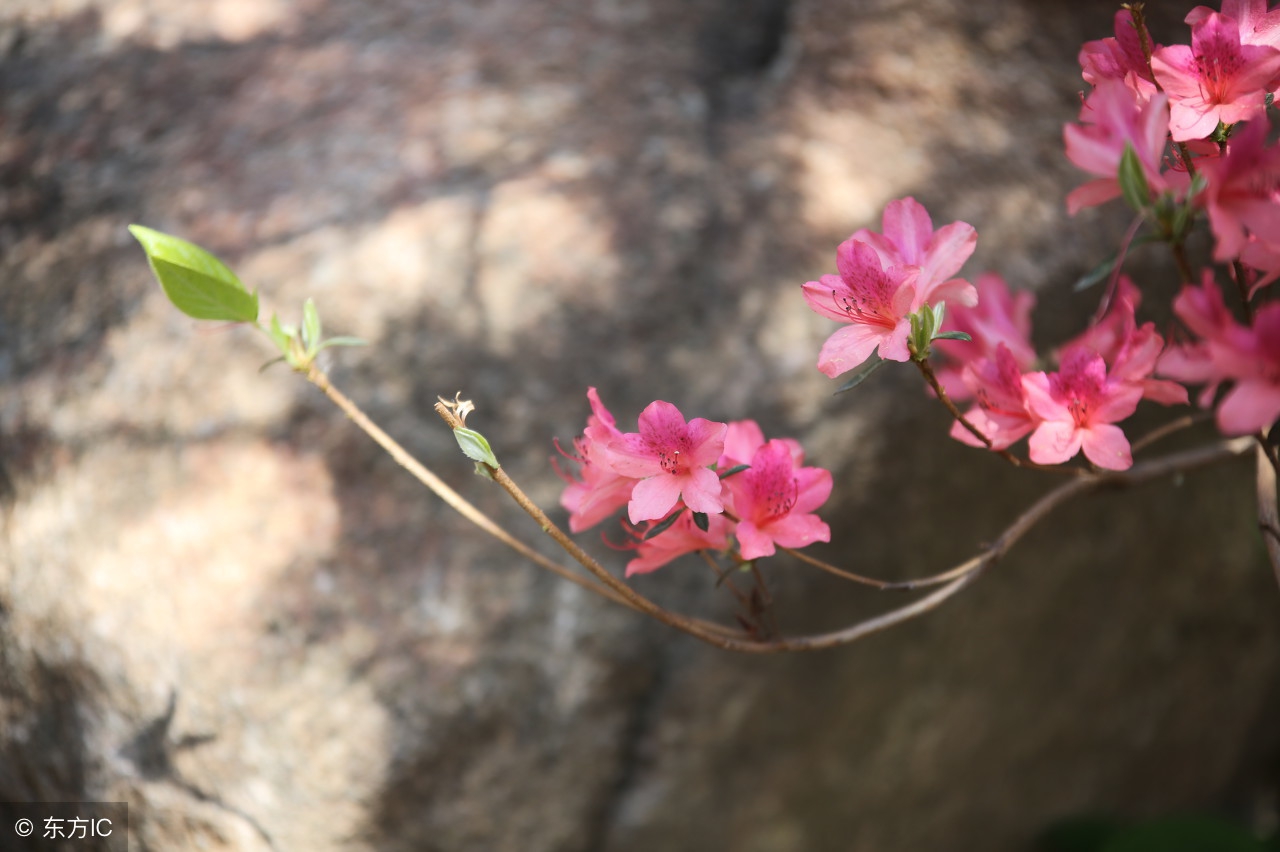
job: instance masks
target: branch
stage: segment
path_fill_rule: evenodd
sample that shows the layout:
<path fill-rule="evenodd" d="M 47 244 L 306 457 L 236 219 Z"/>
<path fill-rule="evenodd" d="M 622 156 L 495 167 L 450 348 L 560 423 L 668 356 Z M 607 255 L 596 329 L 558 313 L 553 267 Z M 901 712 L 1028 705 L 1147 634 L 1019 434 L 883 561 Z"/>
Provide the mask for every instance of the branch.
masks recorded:
<path fill-rule="evenodd" d="M 1256 486 L 1258 523 L 1272 567 L 1278 582 L 1280 582 L 1280 512 L 1277 508 L 1277 476 L 1276 469 L 1269 458 L 1264 445 L 1258 445 L 1256 449 Z"/>

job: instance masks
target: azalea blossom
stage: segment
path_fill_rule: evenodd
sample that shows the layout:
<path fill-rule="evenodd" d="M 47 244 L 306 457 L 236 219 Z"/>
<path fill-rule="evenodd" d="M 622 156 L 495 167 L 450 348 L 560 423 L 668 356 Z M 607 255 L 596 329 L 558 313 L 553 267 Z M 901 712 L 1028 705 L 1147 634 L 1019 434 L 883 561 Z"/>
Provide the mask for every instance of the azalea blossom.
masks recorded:
<path fill-rule="evenodd" d="M 934 231 L 931 218 L 925 208 L 911 196 L 887 203 L 882 215 L 882 234 L 860 228 L 849 240 L 867 244 L 878 254 L 883 268 L 904 267 L 919 269 L 919 274 L 915 282 L 913 312 L 926 304 L 931 305 L 946 301 L 950 305 L 974 305 L 979 295 L 970 283 L 955 276 L 975 250 L 977 235 L 973 226 L 963 222 L 954 222 Z"/>
<path fill-rule="evenodd" d="M 1160 374 L 1186 383 L 1207 385 L 1197 401 L 1201 407 L 1210 407 L 1220 383 L 1231 375 L 1228 366 L 1234 359 L 1231 352 L 1243 330 L 1229 312 L 1211 269 L 1204 269 L 1201 286 L 1186 285 L 1173 302 L 1174 312 L 1195 336 L 1195 340 L 1170 346 L 1160 357 L 1156 369 Z"/>
<path fill-rule="evenodd" d="M 694 512 L 717 514 L 723 511 L 719 476 L 710 468 L 722 454 L 727 425 L 697 418 L 687 422 L 676 406 L 664 401 L 654 401 L 639 416 L 639 432 L 622 434 L 609 440 L 606 449 L 609 466 L 620 475 L 638 479 L 628 503 L 628 514 L 632 523 L 663 518 L 682 500 Z"/>
<path fill-rule="evenodd" d="M 1026 290 L 1011 292 L 1005 280 L 998 274 L 988 272 L 978 276 L 974 281 L 979 297 L 977 305 L 972 307 L 958 306 L 947 311 L 942 330 L 966 333 L 971 337 L 970 341 L 939 340 L 933 347 L 949 358 L 937 371 L 937 376 L 947 394 L 959 402 L 972 397 L 971 389 L 961 376 L 967 364 L 995 358 L 997 349 L 1003 345 L 1010 353 L 1019 368 L 1026 371 L 1034 364 L 1037 356 L 1031 340 L 1031 311 L 1036 303 L 1034 294 Z"/>
<path fill-rule="evenodd" d="M 1048 375 L 1042 371 L 1025 375 L 1022 380 L 1029 411 L 1040 419 L 1029 441 L 1030 457 L 1035 463 L 1056 464 L 1066 462 L 1082 450 L 1091 462 L 1104 469 L 1123 470 L 1133 465 L 1130 445 L 1122 430 L 1113 424 L 1133 415 L 1143 391 L 1134 384 L 1109 380 L 1103 358 L 1084 349 L 1078 348 L 1067 352 L 1058 372 Z"/>
<path fill-rule="evenodd" d="M 1206 179 L 1206 187 L 1197 200 L 1205 207 L 1216 241 L 1214 260 L 1226 261 L 1241 257 L 1249 243 L 1246 233 L 1259 241 L 1270 251 L 1280 250 L 1280 149 L 1265 144 L 1269 125 L 1265 120 L 1249 121 L 1233 133 L 1225 156 L 1203 163 L 1201 169 Z M 1259 259 L 1258 249 L 1254 249 L 1253 259 Z"/>
<path fill-rule="evenodd" d="M 1262 45 L 1280 48 L 1280 9 L 1268 12 L 1268 0 L 1223 0 L 1221 7 L 1221 14 L 1235 20 L 1238 24 L 1241 43 L 1247 45 Z M 1193 26 L 1201 20 L 1214 13 L 1214 9 L 1204 6 L 1197 6 L 1187 15 L 1185 22 Z"/>
<path fill-rule="evenodd" d="M 1169 188 L 1169 183 L 1160 171 L 1169 125 L 1169 100 L 1163 93 L 1155 93 L 1142 105 L 1136 101 L 1131 90 L 1120 80 L 1102 80 L 1084 101 L 1079 117 L 1080 124 L 1069 124 L 1064 127 L 1064 139 L 1067 155 L 1073 164 L 1098 178 L 1073 190 L 1067 197 L 1068 212 L 1073 215 L 1085 207 L 1096 206 L 1119 196 L 1121 191 L 1117 177 L 1121 160 L 1127 146 L 1133 149 L 1151 190 L 1157 194 Z"/>
<path fill-rule="evenodd" d="M 1115 12 L 1114 21 L 1115 37 L 1088 42 L 1083 45 L 1078 57 L 1084 79 L 1091 85 L 1097 86 L 1104 80 L 1116 80 L 1125 83 L 1133 93 L 1138 103 L 1145 103 L 1157 90 L 1143 51 L 1141 38 L 1134 24 L 1133 16 L 1127 9 Z M 1156 46 L 1143 24 L 1143 33 L 1147 42 L 1154 50 Z"/>
<path fill-rule="evenodd" d="M 824 275 L 816 282 L 807 282 L 803 288 L 803 294 L 811 309 L 824 316 L 849 324 L 831 335 L 820 351 L 818 368 L 830 378 L 860 366 L 875 350 L 884 360 L 907 361 L 910 357 L 907 341 L 910 333 L 910 315 L 916 300 L 915 284 L 920 271 L 898 266 L 883 268 L 876 252 L 867 244 L 851 239 L 841 244 L 837 251 L 838 275 Z"/>
<path fill-rule="evenodd" d="M 1242 39 L 1241 26 L 1236 18 L 1210 11 L 1192 16 L 1192 45 L 1168 45 L 1154 52 L 1151 62 L 1156 80 L 1169 96 L 1171 111 L 1169 128 L 1174 142 L 1201 139 L 1212 134 L 1220 122 L 1229 125 L 1261 115 L 1265 108 L 1265 99 L 1273 80 L 1280 74 L 1280 51 L 1269 44 L 1246 43 Z"/>
<path fill-rule="evenodd" d="M 830 528 L 812 512 L 826 501 L 833 489 L 830 471 L 814 467 L 799 467 L 790 442 L 774 439 L 763 445 L 752 456 L 749 469 L 728 477 L 724 481 L 732 497 L 733 509 L 739 519 L 736 531 L 741 556 L 748 560 L 774 555 L 775 545 L 794 548 L 804 547 L 816 541 L 830 541 Z"/>
<path fill-rule="evenodd" d="M 965 418 L 989 440 L 993 450 L 1003 450 L 1032 431 L 1039 423 L 1039 418 L 1028 409 L 1020 367 L 1008 346 L 1001 342 L 992 357 L 977 360 L 967 364 L 963 372 L 963 379 L 970 392 L 977 400 L 977 405 L 965 413 Z M 980 447 L 985 445 L 958 421 L 952 424 L 951 437 L 971 446 Z"/>
<path fill-rule="evenodd" d="M 569 525 L 571 532 L 578 533 L 594 526 L 627 504 L 637 480 L 617 473 L 607 462 L 607 446 L 610 441 L 621 436 L 613 416 L 604 406 L 595 387 L 590 387 L 587 395 L 592 410 L 584 435 L 574 441 L 574 459 L 580 464 L 576 478 L 560 472 L 567 484 L 560 501 L 563 508 L 570 512 Z"/>
<path fill-rule="evenodd" d="M 636 541 L 630 547 L 636 551 L 636 556 L 628 562 L 625 571 L 627 577 L 652 572 L 681 556 L 701 550 L 711 550 L 722 551 L 728 549 L 731 523 L 724 515 L 709 515 L 707 531 L 700 529 L 694 521 L 690 512 L 685 511 L 666 529 L 646 541 L 643 536 L 656 525 L 649 522 L 631 532 Z"/>

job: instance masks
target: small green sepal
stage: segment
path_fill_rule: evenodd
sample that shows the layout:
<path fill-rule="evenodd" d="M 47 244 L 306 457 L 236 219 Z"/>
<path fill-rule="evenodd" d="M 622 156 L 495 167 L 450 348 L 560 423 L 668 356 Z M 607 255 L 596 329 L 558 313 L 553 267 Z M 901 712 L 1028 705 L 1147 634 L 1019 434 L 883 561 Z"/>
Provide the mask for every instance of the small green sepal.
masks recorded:
<path fill-rule="evenodd" d="M 695 512 L 691 514 L 695 524 L 701 531 L 706 532 L 709 530 L 709 519 L 707 513 Z"/>
<path fill-rule="evenodd" d="M 652 539 L 672 526 L 685 511 L 685 507 L 682 506 L 669 516 L 650 528 L 643 537 L 642 541 L 646 541 Z"/>
<path fill-rule="evenodd" d="M 1117 178 L 1122 195 L 1131 208 L 1140 213 L 1144 213 L 1150 206 L 1151 191 L 1140 161 L 1131 143 L 1126 143 L 1118 168 Z"/>
<path fill-rule="evenodd" d="M 153 272 L 170 301 L 183 313 L 195 319 L 240 322 L 255 322 L 260 312 L 257 291 L 251 293 L 233 272 L 213 254 L 190 242 L 140 225 L 130 225 L 129 230 L 142 246 Z"/>
<path fill-rule="evenodd" d="M 722 480 L 751 468 L 750 464 L 740 464 L 727 469 L 722 472 L 718 472 L 718 476 Z"/>
<path fill-rule="evenodd" d="M 454 436 L 463 452 L 467 457 L 490 466 L 495 469 L 500 466 L 487 440 L 481 433 L 465 427 L 461 427 L 454 430 Z"/>
<path fill-rule="evenodd" d="M 942 340 L 954 340 L 968 342 L 972 342 L 972 337 L 967 333 L 959 331 L 950 331 L 946 332 L 941 332 L 935 335 L 933 341 Z"/>

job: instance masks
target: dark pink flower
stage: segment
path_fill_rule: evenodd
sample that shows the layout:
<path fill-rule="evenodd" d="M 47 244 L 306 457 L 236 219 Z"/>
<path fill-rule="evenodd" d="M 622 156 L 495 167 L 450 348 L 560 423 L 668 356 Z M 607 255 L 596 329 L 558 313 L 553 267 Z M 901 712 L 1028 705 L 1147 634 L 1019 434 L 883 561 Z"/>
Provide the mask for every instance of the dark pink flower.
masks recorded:
<path fill-rule="evenodd" d="M 732 506 L 739 519 L 736 530 L 741 556 L 748 560 L 774 555 L 776 545 L 795 548 L 807 546 L 815 541 L 830 541 L 830 528 L 812 513 L 827 500 L 832 489 L 832 476 L 827 470 L 814 467 L 797 467 L 793 443 L 774 439 L 765 444 L 753 454 L 749 469 L 726 478 L 725 483 L 732 497 Z"/>
<path fill-rule="evenodd" d="M 1104 80 L 1115 80 L 1125 83 L 1133 92 L 1139 103 L 1145 103 L 1157 90 L 1143 52 L 1139 35 L 1130 12 L 1125 9 L 1115 12 L 1114 23 L 1115 37 L 1085 43 L 1078 56 L 1084 78 L 1090 85 L 1097 86 Z M 1156 46 L 1147 33 L 1147 42 L 1154 50 Z"/>
<path fill-rule="evenodd" d="M 803 294 L 811 309 L 824 316 L 849 324 L 834 333 L 821 348 L 818 369 L 832 378 L 859 366 L 876 350 L 884 360 L 906 361 L 910 358 L 907 341 L 910 331 L 910 316 L 916 301 L 915 283 L 919 271 L 899 266 L 883 268 L 876 252 L 867 244 L 850 239 L 841 244 L 837 252 L 838 275 L 823 275 L 818 282 L 807 282 L 803 288 Z"/>
<path fill-rule="evenodd" d="M 963 381 L 978 403 L 965 414 L 966 419 L 991 441 L 993 450 L 1004 450 L 1038 426 L 1039 419 L 1027 409 L 1020 367 L 1010 349 L 1001 342 L 992 356 L 971 362 L 963 370 Z M 967 429 L 958 422 L 952 424 L 950 436 L 974 447 L 985 446 Z"/>
<path fill-rule="evenodd" d="M 1031 461 L 1043 464 L 1059 464 L 1067 461 L 1083 449 L 1087 458 L 1099 467 L 1116 470 L 1126 469 L 1132 465 L 1130 445 L 1122 430 L 1113 424 L 1132 415 L 1142 395 L 1142 389 L 1129 383 L 1109 381 L 1103 358 L 1084 349 L 1073 349 L 1066 353 L 1058 372 L 1050 375 L 1040 372 L 1023 375 L 1023 385 L 1029 411 L 1040 419 L 1029 441 Z"/>
<path fill-rule="evenodd" d="M 1073 164 L 1098 178 L 1073 190 L 1067 197 L 1068 212 L 1073 215 L 1085 207 L 1098 205 L 1119 196 L 1121 192 L 1117 177 L 1120 163 L 1126 146 L 1132 146 L 1152 191 L 1158 194 L 1170 187 L 1160 170 L 1166 142 L 1169 117 L 1167 96 L 1157 93 L 1142 105 L 1137 102 L 1132 91 L 1120 81 L 1103 79 L 1087 97 L 1080 112 L 1079 123 L 1064 126 L 1064 139 L 1067 155 Z"/>
<path fill-rule="evenodd" d="M 978 295 L 969 281 L 953 277 L 973 253 L 977 237 L 975 229 L 965 222 L 954 222 L 934 231 L 931 218 L 925 208 L 911 196 L 887 203 L 882 216 L 882 234 L 861 228 L 849 239 L 870 245 L 878 255 L 883 268 L 902 267 L 916 268 L 920 271 L 915 282 L 913 312 L 926 304 L 932 305 L 946 301 L 950 307 L 956 304 L 974 305 Z"/>
<path fill-rule="evenodd" d="M 570 512 L 569 525 L 571 531 L 577 533 L 589 529 L 627 504 L 637 480 L 617 473 L 608 465 L 606 447 L 610 440 L 623 434 L 616 428 L 614 418 L 600 400 L 596 388 L 592 387 L 588 389 L 588 399 L 592 409 L 584 436 L 574 440 L 575 460 L 580 464 L 576 478 L 560 472 L 568 484 L 561 496 L 561 505 Z"/>
<path fill-rule="evenodd" d="M 708 528 L 705 532 L 697 526 L 689 512 L 684 512 L 671 526 L 646 541 L 642 536 L 655 525 L 649 522 L 632 532 L 636 540 L 632 546 L 637 556 L 629 561 L 625 570 L 626 577 L 652 572 L 681 556 L 701 550 L 723 551 L 729 547 L 728 535 L 732 524 L 722 515 L 708 516 Z"/>
<path fill-rule="evenodd" d="M 1031 328 L 1031 311 L 1035 303 L 1035 295 L 1025 290 L 1012 293 L 1002 277 L 994 273 L 985 273 L 976 277 L 975 284 L 980 299 L 975 307 L 957 306 L 948 310 L 942 327 L 944 331 L 956 331 L 970 334 L 971 341 L 939 341 L 933 346 L 950 360 L 936 372 L 947 393 L 958 402 L 971 397 L 970 389 L 961 377 L 966 365 L 978 361 L 994 359 L 998 348 L 1002 345 L 1010 352 L 1018 367 L 1023 370 L 1029 369 L 1036 361 L 1036 352 L 1030 340 Z"/>
<path fill-rule="evenodd" d="M 681 500 L 694 512 L 717 514 L 723 511 L 720 480 L 711 467 L 722 454 L 727 424 L 695 418 L 687 423 L 677 407 L 665 401 L 654 401 L 639 416 L 639 432 L 622 434 L 610 440 L 607 446 L 608 464 L 620 475 L 640 480 L 634 487 L 628 506 L 631 523 L 664 518 Z"/>
<path fill-rule="evenodd" d="M 1202 164 L 1201 171 L 1207 182 L 1197 201 L 1205 207 L 1216 242 L 1214 260 L 1226 261 L 1240 257 L 1248 244 L 1246 233 L 1255 237 L 1271 249 L 1280 249 L 1280 149 L 1266 145 L 1268 123 L 1264 120 L 1249 122 L 1233 132 L 1226 155 Z"/>
<path fill-rule="evenodd" d="M 1210 11 L 1192 18 L 1192 46 L 1176 45 L 1162 47 L 1153 54 L 1152 65 L 1156 80 L 1170 97 L 1170 132 L 1175 141 L 1202 139 L 1212 134 L 1220 122 L 1229 125 L 1258 116 L 1263 112 L 1269 85 L 1280 73 L 1280 51 L 1271 45 L 1243 43 L 1239 21 L 1234 18 Z"/>

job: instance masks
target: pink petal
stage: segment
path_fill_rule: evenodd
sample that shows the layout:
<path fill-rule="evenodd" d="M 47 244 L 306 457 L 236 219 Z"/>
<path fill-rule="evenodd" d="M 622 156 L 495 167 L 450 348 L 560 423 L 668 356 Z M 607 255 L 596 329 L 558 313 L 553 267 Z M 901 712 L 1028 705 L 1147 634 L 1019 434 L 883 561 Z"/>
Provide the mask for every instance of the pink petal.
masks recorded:
<path fill-rule="evenodd" d="M 957 273 L 973 253 L 976 247 L 977 233 L 972 226 L 964 222 L 953 222 L 941 228 L 930 237 L 920 279 L 935 284 L 949 278 Z M 973 302 L 968 304 L 976 304 L 976 291 Z"/>
<path fill-rule="evenodd" d="M 882 220 L 883 234 L 898 248 L 902 262 L 916 266 L 925 266 L 927 261 L 925 250 L 933 232 L 931 219 L 926 209 L 911 196 L 889 202 L 884 209 Z"/>
<path fill-rule="evenodd" d="M 773 538 L 759 529 L 755 524 L 749 521 L 742 521 L 737 525 L 736 534 L 739 545 L 739 552 L 743 559 L 751 560 L 774 555 L 776 551 Z"/>
<path fill-rule="evenodd" d="M 1026 374 L 1022 378 L 1022 385 L 1026 398 L 1026 407 L 1030 412 L 1047 421 L 1070 421 L 1072 416 L 1067 406 L 1052 397 L 1049 379 L 1044 371 Z"/>
<path fill-rule="evenodd" d="M 628 516 L 632 523 L 639 523 L 646 520 L 657 520 L 665 517 L 677 505 L 681 492 L 681 478 L 663 474 L 644 479 L 636 484 L 628 504 Z"/>
<path fill-rule="evenodd" d="M 1249 434 L 1268 427 L 1280 417 L 1280 385 L 1258 380 L 1249 380 L 1238 383 L 1227 395 L 1218 408 L 1217 421 L 1222 432 L 1227 435 L 1240 435 Z"/>
<path fill-rule="evenodd" d="M 1069 215 L 1074 216 L 1082 209 L 1103 204 L 1121 195 L 1120 187 L 1117 180 L 1109 178 L 1100 178 L 1082 185 L 1069 193 L 1066 199 L 1067 208 Z"/>
<path fill-rule="evenodd" d="M 737 464 L 749 463 L 755 453 L 765 442 L 763 433 L 759 425 L 754 420 L 733 421 L 727 425 L 722 458 L 718 465 L 725 469 Z"/>
<path fill-rule="evenodd" d="M 1077 429 L 1073 422 L 1059 420 L 1047 421 L 1039 425 L 1029 439 L 1029 455 L 1032 461 L 1041 464 L 1058 464 L 1068 461 L 1079 452 L 1082 442 L 1081 430 Z"/>
<path fill-rule="evenodd" d="M 797 514 L 802 514 L 814 511 L 826 502 L 833 489 L 833 478 L 831 472 L 822 468 L 810 467 L 803 467 L 795 471 L 795 477 L 797 484 L 797 497 L 796 502 L 791 511 Z"/>
<path fill-rule="evenodd" d="M 850 322 L 850 316 L 837 300 L 842 295 L 848 294 L 849 289 L 840 276 L 827 274 L 820 277 L 819 281 L 805 283 L 801 289 L 805 300 L 811 309 L 822 316 L 842 322 Z"/>
<path fill-rule="evenodd" d="M 1132 466 L 1132 460 L 1130 444 L 1120 428 L 1110 424 L 1097 424 L 1086 430 L 1081 430 L 1083 451 L 1088 459 L 1099 467 L 1111 470 L 1125 470 Z"/>
<path fill-rule="evenodd" d="M 723 512 L 723 502 L 721 496 L 722 484 L 717 474 L 708 468 L 695 468 L 679 479 L 681 480 L 681 494 L 685 503 L 692 511 L 710 514 L 718 514 Z"/>
<path fill-rule="evenodd" d="M 1103 423 L 1114 423 L 1126 419 L 1134 413 L 1143 395 L 1142 386 L 1122 383 L 1104 386 L 1100 399 L 1096 399 L 1090 422 L 1094 424 Z"/>
<path fill-rule="evenodd" d="M 858 324 L 844 326 L 831 335 L 821 348 L 817 365 L 819 370 L 831 378 L 860 366 L 886 337 L 886 330 L 880 327 Z M 907 356 L 890 360 L 909 360 Z M 905 350 L 905 339 L 902 348 Z"/>
<path fill-rule="evenodd" d="M 620 475 L 639 479 L 653 476 L 662 472 L 662 467 L 650 444 L 641 434 L 628 433 L 611 440 L 605 448 L 605 464 Z"/>
<path fill-rule="evenodd" d="M 688 464 L 704 467 L 714 464 L 723 452 L 725 435 L 727 431 L 727 424 L 711 421 L 701 418 L 694 418 L 687 424 L 687 433 L 691 446 Z"/>
<path fill-rule="evenodd" d="M 793 513 L 770 524 L 769 533 L 777 544 L 785 547 L 796 548 L 804 547 L 817 541 L 830 542 L 830 527 L 816 515 L 807 513 L 797 514 Z"/>

